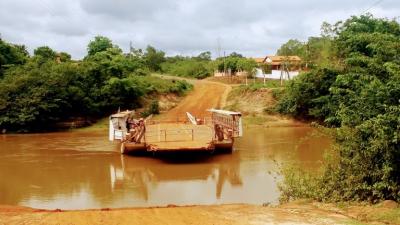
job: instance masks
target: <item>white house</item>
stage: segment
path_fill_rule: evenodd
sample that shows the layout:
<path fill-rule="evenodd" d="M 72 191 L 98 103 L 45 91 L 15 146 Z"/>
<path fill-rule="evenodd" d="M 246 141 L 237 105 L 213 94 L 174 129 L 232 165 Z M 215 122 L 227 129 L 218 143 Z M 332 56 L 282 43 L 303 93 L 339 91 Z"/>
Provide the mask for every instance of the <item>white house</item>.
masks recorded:
<path fill-rule="evenodd" d="M 271 72 L 266 74 L 264 74 L 261 68 L 258 68 L 256 73 L 256 77 L 258 78 L 279 79 L 282 77 L 282 79 L 291 79 L 299 74 L 301 61 L 301 58 L 297 56 L 266 56 L 262 61 L 259 57 L 256 61 L 260 64 L 258 65 L 265 64 L 270 65 Z"/>

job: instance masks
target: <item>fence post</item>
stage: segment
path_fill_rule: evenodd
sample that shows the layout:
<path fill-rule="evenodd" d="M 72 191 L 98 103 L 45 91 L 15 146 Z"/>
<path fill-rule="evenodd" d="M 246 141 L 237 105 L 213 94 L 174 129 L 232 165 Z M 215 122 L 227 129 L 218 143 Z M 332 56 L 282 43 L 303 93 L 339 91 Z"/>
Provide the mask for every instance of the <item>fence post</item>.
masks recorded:
<path fill-rule="evenodd" d="M 192 141 L 194 141 L 194 129 L 192 129 Z"/>
<path fill-rule="evenodd" d="M 167 135 L 166 131 L 168 130 L 164 130 L 165 136 L 165 143 L 167 140 L 166 141 Z"/>

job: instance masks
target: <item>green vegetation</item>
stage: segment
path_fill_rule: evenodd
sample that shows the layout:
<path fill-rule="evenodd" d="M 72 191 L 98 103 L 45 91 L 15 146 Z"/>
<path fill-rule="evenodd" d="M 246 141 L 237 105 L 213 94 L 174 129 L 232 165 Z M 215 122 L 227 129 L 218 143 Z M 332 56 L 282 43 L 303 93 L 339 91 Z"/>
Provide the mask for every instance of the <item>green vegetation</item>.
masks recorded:
<path fill-rule="evenodd" d="M 386 199 L 400 201 L 400 45 L 400 25 L 395 20 L 379 19 L 375 18 L 370 15 L 362 15 L 334 25 L 324 24 L 324 32 L 329 34 L 322 37 L 327 40 L 330 58 L 323 63 L 313 62 L 314 68 L 310 71 L 299 76 L 287 84 L 285 93 L 277 106 L 277 110 L 285 114 L 317 120 L 327 126 L 337 128 L 335 137 L 337 146 L 327 161 L 323 171 L 319 175 L 300 173 L 297 168 L 284 171 L 285 179 L 282 188 L 284 200 L 295 198 L 310 198 L 322 201 L 340 201 L 357 200 L 375 202 Z M 320 54 L 326 54 L 321 50 Z"/>
<path fill-rule="evenodd" d="M 89 43 L 87 48 L 88 52 L 88 56 L 92 56 L 99 52 L 102 52 L 108 50 L 106 49 L 114 48 L 118 48 L 117 46 L 113 46 L 112 42 L 109 38 L 101 36 L 96 36 L 94 40 Z"/>
<path fill-rule="evenodd" d="M 168 74 L 178 76 L 191 78 L 202 79 L 213 75 L 214 71 L 223 72 L 234 74 L 238 72 L 246 72 L 250 78 L 255 74 L 255 68 L 257 67 L 257 63 L 252 59 L 245 58 L 241 55 L 234 52 L 228 56 L 218 58 L 212 62 L 210 52 L 204 52 L 194 57 L 185 57 L 181 56 L 167 57 L 166 58 L 165 62 L 161 64 L 161 71 Z"/>
<path fill-rule="evenodd" d="M 234 52 L 233 53 L 226 57 L 217 58 L 215 62 L 215 67 L 217 71 L 222 72 L 229 72 L 232 74 L 234 74 L 238 72 L 246 72 L 248 76 L 249 77 L 253 77 L 255 74 L 255 69 L 257 66 L 257 64 L 253 59 L 245 58 L 241 55 Z"/>
<path fill-rule="evenodd" d="M 183 94 L 192 87 L 186 81 L 165 80 L 155 77 L 149 76 L 149 72 L 161 67 L 160 55 L 165 56 L 150 45 L 142 55 L 141 51 L 135 51 L 125 55 L 121 49 L 105 37 L 96 37 L 88 45 L 88 54 L 82 61 L 73 61 L 68 53 L 59 53 L 46 46 L 35 49 L 33 57 L 27 54 L 25 48 L 0 41 L 0 76 L 0 128 L 15 131 L 33 131 L 50 129 L 57 122 L 79 117 L 95 119 L 100 118 L 119 109 L 127 109 L 141 107 L 141 97 L 157 94 L 170 93 Z"/>
<path fill-rule="evenodd" d="M 335 45 L 332 44 L 332 40 L 334 36 L 334 32 L 336 31 L 336 27 L 326 23 L 324 23 L 321 29 L 322 33 L 321 37 L 310 37 L 306 42 L 302 42 L 298 40 L 294 39 L 289 40 L 287 43 L 283 44 L 277 52 L 277 55 L 287 56 L 291 56 L 295 55 L 299 56 L 302 60 L 301 68 L 313 68 L 322 67 L 330 65 L 337 61 L 336 54 L 338 50 Z M 339 22 L 336 26 L 340 26 Z"/>
<path fill-rule="evenodd" d="M 146 51 L 143 56 L 145 64 L 147 65 L 150 70 L 155 71 L 160 71 L 161 69 L 161 65 L 165 60 L 165 54 L 163 51 L 157 50 L 153 47 L 152 46 L 148 46 L 146 49 Z"/>
<path fill-rule="evenodd" d="M 27 59 L 29 54 L 28 53 L 25 46 L 21 45 L 16 45 L 8 43 L 0 39 L 0 78 L 2 78 L 5 70 L 10 67 L 17 65 L 20 65 L 25 63 Z"/>
<path fill-rule="evenodd" d="M 182 77 L 194 78 L 199 79 L 203 79 L 212 75 L 213 73 L 213 69 L 211 59 L 211 52 L 204 52 L 195 57 L 183 57 L 181 56 L 167 57 L 165 62 L 161 64 L 161 68 L 163 72 L 169 74 Z"/>
<path fill-rule="evenodd" d="M 264 85 L 263 81 L 262 83 L 262 80 L 258 80 L 255 82 L 249 82 L 249 84 L 247 85 L 240 85 L 239 88 L 240 90 L 245 91 L 254 91 L 267 88 L 281 88 L 285 86 L 281 86 L 280 81 L 281 80 L 267 80 Z"/>

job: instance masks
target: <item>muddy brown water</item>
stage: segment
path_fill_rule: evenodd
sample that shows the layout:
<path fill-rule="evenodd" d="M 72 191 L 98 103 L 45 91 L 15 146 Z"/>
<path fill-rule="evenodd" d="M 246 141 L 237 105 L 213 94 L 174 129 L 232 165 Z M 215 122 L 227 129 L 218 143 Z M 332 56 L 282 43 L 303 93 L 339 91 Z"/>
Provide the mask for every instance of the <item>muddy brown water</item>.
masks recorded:
<path fill-rule="evenodd" d="M 0 204 L 26 206 L 47 209 L 73 209 L 163 206 L 171 204 L 179 205 L 243 203 L 259 204 L 268 203 L 277 203 L 279 196 L 277 183 L 281 178 L 279 174 L 279 165 L 295 161 L 300 162 L 303 167 L 314 170 L 320 166 L 324 150 L 330 146 L 331 142 L 327 137 L 316 135 L 316 131 L 308 127 L 284 127 L 280 128 L 259 128 L 245 129 L 244 137 L 236 140 L 233 154 L 170 155 L 140 156 L 122 156 L 117 152 L 118 144 L 107 141 L 107 131 L 50 133 L 46 134 L 0 135 Z"/>

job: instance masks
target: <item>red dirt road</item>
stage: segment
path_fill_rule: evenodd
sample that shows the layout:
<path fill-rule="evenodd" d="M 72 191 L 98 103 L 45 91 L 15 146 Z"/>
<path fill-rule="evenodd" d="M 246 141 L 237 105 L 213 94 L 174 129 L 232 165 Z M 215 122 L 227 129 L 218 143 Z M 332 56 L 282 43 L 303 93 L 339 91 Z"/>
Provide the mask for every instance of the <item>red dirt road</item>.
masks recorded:
<path fill-rule="evenodd" d="M 186 119 L 186 112 L 189 112 L 193 115 L 198 118 L 203 118 L 208 116 L 207 110 L 213 108 L 220 108 L 224 106 L 228 94 L 230 89 L 230 86 L 224 84 L 203 80 L 199 81 L 194 81 L 194 90 L 185 97 L 176 107 L 172 109 L 168 112 L 159 116 L 157 119 L 163 120 L 167 120 L 176 121 L 178 117 L 179 120 Z"/>

